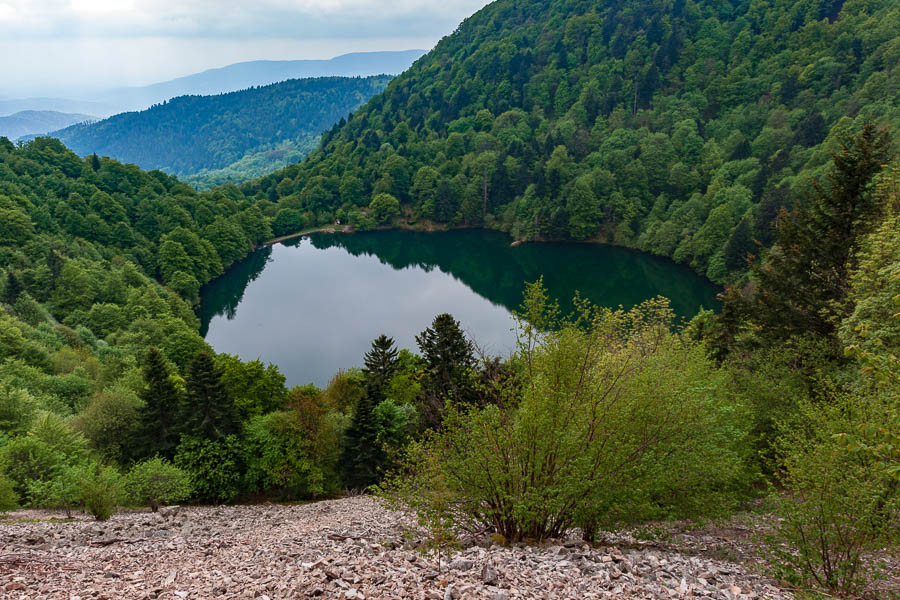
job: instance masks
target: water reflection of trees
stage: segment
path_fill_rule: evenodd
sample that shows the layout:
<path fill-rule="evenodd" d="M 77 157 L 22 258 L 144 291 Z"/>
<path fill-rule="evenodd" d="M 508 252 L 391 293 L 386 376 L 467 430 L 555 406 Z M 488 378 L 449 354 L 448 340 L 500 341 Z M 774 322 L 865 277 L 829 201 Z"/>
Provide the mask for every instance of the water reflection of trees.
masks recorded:
<path fill-rule="evenodd" d="M 512 248 L 508 237 L 498 232 L 473 230 L 440 233 L 396 232 L 376 232 L 352 235 L 314 235 L 311 239 L 312 245 L 320 250 L 339 246 L 354 256 L 371 255 L 395 269 L 418 267 L 427 271 L 436 268 L 457 278 L 483 297 L 510 310 L 519 308 L 524 281 L 533 281 L 542 275 L 551 296 L 559 299 L 564 310 L 570 307 L 570 301 L 575 291 L 596 303 L 607 306 L 630 306 L 647 298 L 662 295 L 671 299 L 673 307 L 680 316 L 692 316 L 701 307 L 717 307 L 715 287 L 686 268 L 670 261 L 626 249 L 584 244 L 527 244 Z"/>
<path fill-rule="evenodd" d="M 210 283 L 201 290 L 201 296 L 202 300 L 199 311 L 199 316 L 201 320 L 201 335 L 206 335 L 211 320 L 217 316 L 224 316 L 230 320 L 234 318 L 237 308 L 243 299 L 244 293 L 249 284 L 260 276 L 271 257 L 272 247 L 263 247 L 250 254 L 248 257 L 232 266 L 227 273 Z"/>

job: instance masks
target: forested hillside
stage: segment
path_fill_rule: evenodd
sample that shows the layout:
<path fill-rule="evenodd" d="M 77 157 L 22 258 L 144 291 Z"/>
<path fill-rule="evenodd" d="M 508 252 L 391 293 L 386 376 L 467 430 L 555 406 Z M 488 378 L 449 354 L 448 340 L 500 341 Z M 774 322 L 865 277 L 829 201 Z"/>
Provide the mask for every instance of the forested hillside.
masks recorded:
<path fill-rule="evenodd" d="M 245 194 L 280 198 L 284 210 L 308 211 L 326 222 L 340 206 L 351 217 L 380 193 L 392 194 L 412 215 L 441 223 L 499 227 L 520 239 L 593 239 L 626 245 L 674 258 L 723 283 L 745 268 L 745 254 L 756 250 L 754 239 L 770 245 L 775 217 L 827 164 L 839 132 L 856 131 L 866 119 L 895 128 L 900 121 L 900 12 L 891 0 L 803 1 L 618 0 L 601 3 L 582 0 L 498 0 L 471 17 L 343 125 L 331 131 L 309 161 L 244 186 Z"/>
<path fill-rule="evenodd" d="M 387 86 L 390 76 L 363 78 L 321 78 L 293 80 L 216 96 L 186 96 L 175 98 L 144 111 L 117 115 L 98 123 L 73 126 L 51 134 L 80 155 L 96 154 L 135 164 L 147 169 L 160 169 L 173 174 L 190 175 L 206 170 L 220 170 L 258 154 L 270 153 L 269 160 L 230 169 L 243 179 L 258 176 L 301 158 L 315 143 L 319 135 Z"/>

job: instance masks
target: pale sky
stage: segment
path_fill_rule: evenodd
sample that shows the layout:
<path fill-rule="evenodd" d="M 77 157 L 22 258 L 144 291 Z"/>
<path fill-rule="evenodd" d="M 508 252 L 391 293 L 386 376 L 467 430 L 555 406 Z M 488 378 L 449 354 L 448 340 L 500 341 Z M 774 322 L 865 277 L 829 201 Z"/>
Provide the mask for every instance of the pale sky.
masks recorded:
<path fill-rule="evenodd" d="M 0 0 L 0 91 L 0 98 L 53 94 L 69 97 L 107 87 L 149 84 L 240 61 L 266 59 L 277 60 L 330 58 L 347 52 L 384 50 L 429 49 L 442 37 L 452 32 L 461 21 L 487 4 L 489 0 L 47 0 Z"/>

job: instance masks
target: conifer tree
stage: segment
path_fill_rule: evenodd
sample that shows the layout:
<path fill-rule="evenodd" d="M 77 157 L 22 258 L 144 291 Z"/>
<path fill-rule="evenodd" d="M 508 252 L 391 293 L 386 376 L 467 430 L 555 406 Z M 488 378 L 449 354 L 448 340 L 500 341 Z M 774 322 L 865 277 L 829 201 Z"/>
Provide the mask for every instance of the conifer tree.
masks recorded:
<path fill-rule="evenodd" d="M 383 390 L 396 372 L 399 363 L 398 352 L 393 339 L 383 334 L 372 342 L 371 348 L 364 356 L 365 371 L 374 385 Z"/>
<path fill-rule="evenodd" d="M 749 317 L 760 326 L 765 337 L 773 341 L 784 340 L 796 335 L 812 334 L 825 339 L 833 339 L 836 326 L 848 313 L 849 273 L 853 267 L 853 255 L 861 236 L 869 230 L 878 212 L 878 206 L 869 190 L 873 178 L 881 169 L 890 155 L 891 141 L 887 130 L 879 130 L 870 122 L 855 138 L 843 140 L 841 148 L 833 154 L 833 164 L 823 182 L 814 182 L 812 192 L 790 213 L 781 211 L 776 244 L 763 264 L 751 268 L 757 284 L 755 293 L 749 301 Z M 728 297 L 732 302 L 739 296 L 729 293 Z"/>
<path fill-rule="evenodd" d="M 222 374 L 209 352 L 198 352 L 189 364 L 186 381 L 187 395 L 182 411 L 182 421 L 185 434 L 212 440 L 217 440 L 238 432 L 239 420 L 233 401 L 222 381 Z"/>
<path fill-rule="evenodd" d="M 344 484 L 347 489 L 361 491 L 378 482 L 381 469 L 385 463 L 385 453 L 378 439 L 378 426 L 375 415 L 374 409 L 384 398 L 380 388 L 370 382 L 367 388 L 367 393 L 358 401 L 350 426 L 344 435 L 341 460 Z"/>
<path fill-rule="evenodd" d="M 170 459 L 174 456 L 179 440 L 179 411 L 181 400 L 179 392 L 171 380 L 169 370 L 161 353 L 156 347 L 149 349 L 143 371 L 143 375 L 146 386 L 139 394 L 144 403 L 140 411 L 140 425 L 138 433 L 138 457 L 142 458 L 157 455 Z"/>
<path fill-rule="evenodd" d="M 431 326 L 415 338 L 426 364 L 426 377 L 422 387 L 425 397 L 424 413 L 426 425 L 430 427 L 438 427 L 443 419 L 445 405 L 449 402 L 468 403 L 476 400 L 472 375 L 475 364 L 474 349 L 472 344 L 467 338 L 452 315 L 444 313 L 435 317 Z"/>

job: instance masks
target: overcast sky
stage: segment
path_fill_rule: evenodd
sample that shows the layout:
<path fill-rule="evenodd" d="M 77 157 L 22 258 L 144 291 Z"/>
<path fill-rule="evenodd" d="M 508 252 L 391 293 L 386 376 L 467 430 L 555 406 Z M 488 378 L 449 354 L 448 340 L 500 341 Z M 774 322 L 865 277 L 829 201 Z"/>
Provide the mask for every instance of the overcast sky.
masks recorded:
<path fill-rule="evenodd" d="M 40 94 L 73 95 L 104 87 L 148 84 L 244 60 L 329 58 L 347 52 L 381 50 L 429 49 L 442 37 L 453 31 L 458 23 L 490 1 L 481 0 L 0 0 L 0 99 Z"/>

